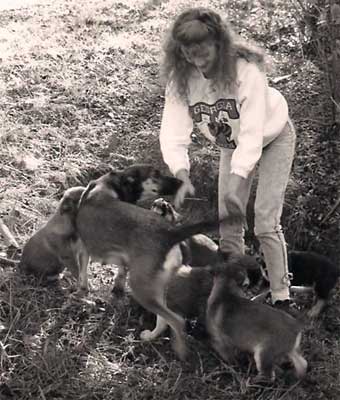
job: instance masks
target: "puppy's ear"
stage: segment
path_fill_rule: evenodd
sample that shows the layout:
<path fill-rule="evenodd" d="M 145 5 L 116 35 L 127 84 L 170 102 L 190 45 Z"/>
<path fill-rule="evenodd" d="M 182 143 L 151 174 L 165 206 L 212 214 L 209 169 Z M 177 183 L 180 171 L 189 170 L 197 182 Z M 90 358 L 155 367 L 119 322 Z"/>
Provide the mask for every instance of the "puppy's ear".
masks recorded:
<path fill-rule="evenodd" d="M 69 198 L 71 197 L 67 197 L 63 199 L 62 200 L 60 206 L 60 214 L 69 213 L 74 213 L 76 209 L 77 205 L 73 198 Z"/>
<path fill-rule="evenodd" d="M 89 194 L 91 191 L 95 186 L 95 181 L 91 181 L 86 188 L 82 194 L 80 198 L 79 205 L 79 206 L 83 204 L 83 203 L 89 196 Z"/>
<path fill-rule="evenodd" d="M 110 183 L 114 189 L 120 186 L 121 184 L 122 179 L 122 175 L 112 170 L 109 174 L 109 179 Z"/>

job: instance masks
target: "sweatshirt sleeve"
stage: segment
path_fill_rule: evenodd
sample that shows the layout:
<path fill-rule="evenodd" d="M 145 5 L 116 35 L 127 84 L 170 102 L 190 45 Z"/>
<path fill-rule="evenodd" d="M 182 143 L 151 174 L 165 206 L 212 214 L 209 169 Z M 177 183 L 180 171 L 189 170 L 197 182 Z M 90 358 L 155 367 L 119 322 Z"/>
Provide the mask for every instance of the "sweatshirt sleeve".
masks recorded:
<path fill-rule="evenodd" d="M 266 99 L 268 87 L 265 73 L 261 71 L 257 65 L 249 62 L 239 78 L 238 94 L 240 105 L 240 128 L 237 140 L 237 146 L 233 154 L 231 161 L 231 173 L 247 178 L 249 174 L 253 169 L 260 158 L 262 153 L 266 112 Z"/>
<path fill-rule="evenodd" d="M 189 114 L 188 105 L 177 96 L 168 86 L 166 90 L 165 99 L 165 103 L 162 118 L 160 133 L 160 147 L 164 161 L 168 166 L 170 170 L 174 175 L 181 169 L 190 170 L 190 165 L 188 153 L 188 148 L 191 141 L 191 133 L 193 129 L 193 122 Z"/>

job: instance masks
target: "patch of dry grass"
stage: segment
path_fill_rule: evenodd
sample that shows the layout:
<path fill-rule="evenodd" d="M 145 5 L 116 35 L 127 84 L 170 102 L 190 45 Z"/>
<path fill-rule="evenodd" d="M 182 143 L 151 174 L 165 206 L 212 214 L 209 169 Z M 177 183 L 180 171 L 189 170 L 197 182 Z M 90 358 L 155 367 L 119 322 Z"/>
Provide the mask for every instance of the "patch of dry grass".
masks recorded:
<path fill-rule="evenodd" d="M 337 197 L 335 160 L 339 158 L 339 142 L 324 135 L 328 112 L 328 98 L 322 83 L 322 72 L 316 64 L 301 57 L 293 17 L 283 1 L 277 0 L 275 8 L 256 2 L 248 10 L 246 1 L 118 1 L 114 0 L 92 1 L 61 0 L 52 4 L 1 13 L 0 22 L 1 94 L 0 123 L 0 212 L 21 245 L 52 214 L 65 188 L 80 183 L 84 184 L 109 164 L 118 168 L 140 161 L 149 161 L 164 169 L 158 145 L 158 133 L 164 92 L 158 81 L 158 66 L 162 34 L 173 15 L 187 6 L 201 4 L 216 8 L 230 17 L 243 35 L 257 39 L 272 53 L 276 68 L 271 78 L 292 74 L 291 78 L 280 81 L 276 86 L 287 96 L 298 131 L 298 145 L 292 180 L 287 196 L 284 224 L 291 247 L 318 248 L 338 259 L 338 213 L 334 214 L 325 226 L 320 226 L 320 216 L 330 209 Z M 56 285 L 46 287 L 19 275 L 12 268 L 0 267 L 0 399 L 92 399 L 246 399 L 336 399 L 339 395 L 340 357 L 339 353 L 340 301 L 338 289 L 332 301 L 332 305 L 319 320 L 306 328 L 302 346 L 312 369 L 304 382 L 296 382 L 283 374 L 274 385 L 264 387 L 251 385 L 253 370 L 247 366 L 227 365 L 220 361 L 205 342 L 189 337 L 192 356 L 186 364 L 176 361 L 167 336 L 152 343 L 140 342 L 140 310 L 128 296 L 118 300 L 110 294 L 115 272 L 111 268 L 92 265 L 90 279 L 93 289 L 85 298 L 72 296 L 75 286 L 67 275 Z M 191 148 L 194 180 L 198 199 L 187 206 L 188 213 L 207 213 L 215 209 L 218 154 L 212 147 L 197 143 Z M 300 299 L 302 304 L 310 305 L 310 299 Z"/>

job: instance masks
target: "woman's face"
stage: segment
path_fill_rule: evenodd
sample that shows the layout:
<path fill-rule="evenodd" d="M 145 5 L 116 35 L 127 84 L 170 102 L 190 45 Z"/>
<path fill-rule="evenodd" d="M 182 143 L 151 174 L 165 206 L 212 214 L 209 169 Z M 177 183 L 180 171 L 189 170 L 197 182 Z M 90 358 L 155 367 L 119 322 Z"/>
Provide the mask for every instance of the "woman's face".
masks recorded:
<path fill-rule="evenodd" d="M 212 78 L 214 74 L 216 68 L 218 52 L 217 51 L 217 46 L 215 41 L 211 39 L 207 39 L 199 43 L 194 43 L 186 46 L 182 45 L 181 48 L 183 54 L 187 61 L 193 65 L 207 78 Z"/>

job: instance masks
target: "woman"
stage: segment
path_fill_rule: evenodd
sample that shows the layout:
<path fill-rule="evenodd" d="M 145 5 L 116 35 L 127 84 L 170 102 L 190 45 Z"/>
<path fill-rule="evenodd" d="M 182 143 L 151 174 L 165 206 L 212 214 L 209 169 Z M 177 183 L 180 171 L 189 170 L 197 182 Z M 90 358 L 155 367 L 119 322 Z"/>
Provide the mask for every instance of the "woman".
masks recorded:
<path fill-rule="evenodd" d="M 204 136 L 220 147 L 219 186 L 219 216 L 228 215 L 244 216 L 256 165 L 259 173 L 255 205 L 255 231 L 261 245 L 268 271 L 271 290 L 271 301 L 277 307 L 289 310 L 290 300 L 286 245 L 280 222 L 285 192 L 292 164 L 295 145 L 295 131 L 289 118 L 287 102 L 277 90 L 268 86 L 263 52 L 258 48 L 242 42 L 216 12 L 202 8 L 192 8 L 180 14 L 172 25 L 164 47 L 165 55 L 162 67 L 163 75 L 167 82 L 166 95 L 160 134 L 160 144 L 163 157 L 173 174 L 184 182 L 175 200 L 176 208 L 182 204 L 186 196 L 194 194 L 194 188 L 190 180 L 190 162 L 187 152 L 194 123 Z M 221 224 L 220 228 L 220 248 L 222 252 L 243 252 L 243 224 Z"/>

